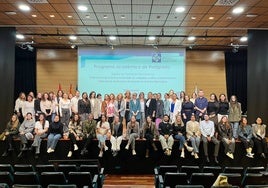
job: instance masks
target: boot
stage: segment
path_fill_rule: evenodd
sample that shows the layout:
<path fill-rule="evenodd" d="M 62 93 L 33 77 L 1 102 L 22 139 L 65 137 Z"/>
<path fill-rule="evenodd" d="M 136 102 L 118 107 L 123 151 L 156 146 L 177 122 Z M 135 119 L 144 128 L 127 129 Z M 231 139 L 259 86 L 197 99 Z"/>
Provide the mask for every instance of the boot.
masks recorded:
<path fill-rule="evenodd" d="M 12 144 L 9 144 L 8 152 L 9 151 L 13 151 L 14 150 L 12 146 Z"/>
<path fill-rule="evenodd" d="M 156 143 L 152 143 L 153 150 L 156 151 L 158 150 L 155 144 Z"/>
<path fill-rule="evenodd" d="M 8 156 L 8 151 L 5 151 L 2 155 L 2 157 L 4 157 Z"/>
<path fill-rule="evenodd" d="M 146 149 L 146 153 L 145 157 L 148 158 L 149 158 L 149 149 Z"/>
<path fill-rule="evenodd" d="M 26 144 L 23 144 L 21 150 L 22 151 L 28 150 L 27 149 L 27 148 Z"/>
<path fill-rule="evenodd" d="M 87 154 L 88 152 L 89 151 L 85 148 L 83 148 L 80 154 L 83 156 Z"/>

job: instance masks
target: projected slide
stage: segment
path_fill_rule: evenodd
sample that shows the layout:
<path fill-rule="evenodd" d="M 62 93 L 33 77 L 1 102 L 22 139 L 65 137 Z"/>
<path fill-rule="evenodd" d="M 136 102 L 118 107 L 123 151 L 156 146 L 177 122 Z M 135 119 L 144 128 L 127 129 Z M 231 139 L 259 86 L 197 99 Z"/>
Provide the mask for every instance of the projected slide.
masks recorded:
<path fill-rule="evenodd" d="M 154 92 L 159 92 L 163 94 L 171 89 L 177 92 L 184 90 L 185 76 L 185 49 L 172 49 L 166 48 L 162 49 L 144 48 L 133 48 L 115 49 L 113 50 L 109 48 L 84 48 L 80 47 L 78 50 L 78 87 L 81 92 L 85 92 L 96 91 L 96 93 L 106 94 L 115 93 L 113 94 L 123 93 L 127 90 L 138 93 L 143 91 L 146 95 L 149 91 Z"/>

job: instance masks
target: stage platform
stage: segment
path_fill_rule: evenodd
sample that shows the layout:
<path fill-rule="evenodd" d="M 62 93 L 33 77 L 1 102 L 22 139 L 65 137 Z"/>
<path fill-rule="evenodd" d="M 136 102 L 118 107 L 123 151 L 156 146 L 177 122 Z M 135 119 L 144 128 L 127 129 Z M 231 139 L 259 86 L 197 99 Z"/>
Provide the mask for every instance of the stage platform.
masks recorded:
<path fill-rule="evenodd" d="M 43 140 L 41 146 L 41 153 L 38 159 L 34 159 L 34 151 L 29 150 L 20 158 L 17 157 L 19 150 L 20 144 L 19 140 L 14 141 L 15 150 L 10 153 L 8 157 L 0 157 L 1 161 L 0 163 L 21 164 L 48 164 L 52 161 L 58 160 L 58 163 L 66 163 L 70 160 L 76 161 L 75 163 L 81 164 L 86 163 L 86 159 L 99 159 L 100 166 L 105 168 L 105 173 L 112 174 L 153 174 L 153 168 L 159 165 L 168 164 L 175 164 L 179 166 L 186 165 L 196 165 L 200 166 L 211 165 L 211 166 L 216 165 L 212 158 L 210 163 L 204 162 L 203 147 L 201 141 L 199 159 L 195 159 L 186 151 L 185 159 L 180 158 L 179 142 L 175 141 L 172 154 L 171 156 L 165 156 L 163 152 L 159 141 L 155 141 L 158 148 L 158 152 L 150 151 L 150 158 L 145 158 L 145 140 L 136 140 L 136 151 L 137 155 L 135 156 L 131 155 L 131 150 L 124 150 L 128 140 L 123 140 L 120 151 L 117 157 L 113 157 L 110 148 L 110 142 L 107 140 L 107 145 L 110 149 L 105 152 L 103 158 L 98 158 L 99 149 L 97 140 L 94 140 L 88 148 L 89 152 L 88 156 L 80 156 L 80 150 L 83 145 L 83 141 L 78 141 L 79 150 L 74 152 L 71 158 L 67 157 L 70 141 L 68 140 L 60 140 L 56 148 L 55 153 L 49 154 L 46 153 L 46 140 Z M 267 159 L 256 157 L 253 159 L 246 157 L 244 148 L 241 142 L 237 142 L 234 156 L 236 156 L 234 160 L 228 158 L 223 151 L 223 145 L 221 144 L 219 155 L 219 165 L 223 167 L 228 166 L 240 166 L 244 167 L 253 166 L 267 166 Z M 3 153 L 4 148 L 4 144 L 1 140 L 0 145 L 0 152 Z M 212 142 L 209 146 L 209 152 L 213 155 L 213 146 Z"/>

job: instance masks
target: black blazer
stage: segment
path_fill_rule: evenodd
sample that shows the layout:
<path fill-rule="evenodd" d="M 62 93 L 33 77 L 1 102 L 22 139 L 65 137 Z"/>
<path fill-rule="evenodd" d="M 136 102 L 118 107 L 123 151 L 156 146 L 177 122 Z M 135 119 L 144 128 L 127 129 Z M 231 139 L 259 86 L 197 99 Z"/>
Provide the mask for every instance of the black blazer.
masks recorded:
<path fill-rule="evenodd" d="M 149 106 L 148 108 L 147 105 L 146 106 L 148 100 L 150 99 L 147 99 L 145 103 L 145 117 L 150 116 L 152 117 L 153 113 L 154 110 L 156 113 L 157 102 L 156 104 L 156 99 L 151 99 Z"/>

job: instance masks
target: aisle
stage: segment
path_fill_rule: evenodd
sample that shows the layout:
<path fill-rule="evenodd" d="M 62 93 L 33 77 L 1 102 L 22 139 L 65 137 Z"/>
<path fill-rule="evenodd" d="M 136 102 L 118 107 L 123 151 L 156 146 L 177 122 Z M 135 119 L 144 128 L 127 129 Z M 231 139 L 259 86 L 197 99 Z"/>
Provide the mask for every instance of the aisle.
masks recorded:
<path fill-rule="evenodd" d="M 118 188 L 116 187 L 123 188 L 154 188 L 154 176 L 152 175 L 106 175 L 105 177 L 104 184 L 103 188 Z"/>

